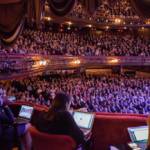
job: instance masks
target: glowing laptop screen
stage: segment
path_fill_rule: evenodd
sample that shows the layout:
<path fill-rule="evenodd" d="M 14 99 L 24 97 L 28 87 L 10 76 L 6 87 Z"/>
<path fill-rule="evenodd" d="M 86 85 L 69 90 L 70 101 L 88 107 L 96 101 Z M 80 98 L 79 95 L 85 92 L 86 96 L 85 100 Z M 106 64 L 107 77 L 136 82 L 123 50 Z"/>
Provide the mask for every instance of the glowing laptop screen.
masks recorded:
<path fill-rule="evenodd" d="M 92 127 L 93 122 L 94 118 L 94 114 L 90 113 L 78 112 L 74 112 L 73 115 L 73 117 L 75 121 L 79 127 L 87 129 L 91 129 Z"/>
<path fill-rule="evenodd" d="M 142 126 L 140 127 L 135 127 L 131 128 L 133 127 L 129 128 L 128 129 L 132 142 L 133 140 L 133 142 L 138 141 L 136 142 L 141 141 L 147 141 L 148 139 L 148 126 Z"/>
<path fill-rule="evenodd" d="M 19 117 L 29 119 L 31 118 L 33 110 L 33 107 L 29 106 L 22 105 L 21 108 L 21 109 L 19 113 Z"/>

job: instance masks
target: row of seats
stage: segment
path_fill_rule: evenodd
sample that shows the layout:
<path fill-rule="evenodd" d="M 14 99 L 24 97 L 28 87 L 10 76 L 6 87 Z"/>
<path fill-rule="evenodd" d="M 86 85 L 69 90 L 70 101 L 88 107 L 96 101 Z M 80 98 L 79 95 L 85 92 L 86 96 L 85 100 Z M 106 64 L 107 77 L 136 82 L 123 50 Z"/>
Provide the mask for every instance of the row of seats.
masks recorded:
<path fill-rule="evenodd" d="M 92 138 L 91 136 L 92 144 L 92 150 L 107 150 L 110 144 L 111 145 L 116 145 L 126 143 L 130 141 L 130 139 L 127 130 L 128 127 L 144 125 L 146 125 L 146 121 L 147 117 L 146 115 L 126 114 L 122 114 L 116 113 L 117 114 L 109 113 L 96 113 L 95 118 L 95 119 L 92 131 Z M 73 139 L 67 136 L 61 135 L 52 135 L 44 133 L 42 133 L 38 131 L 33 127 L 31 127 L 30 130 L 32 137 L 33 142 L 33 146 L 35 150 L 41 150 L 41 146 L 43 150 L 74 150 L 76 146 L 76 145 Z M 26 103 L 27 102 L 18 102 L 10 105 L 10 106 L 16 116 L 19 111 L 19 107 L 23 104 L 27 104 Z M 37 105 L 35 107 L 35 111 L 33 115 L 33 119 L 36 119 L 36 116 L 39 111 L 46 110 L 49 108 Z M 33 104 L 28 104 L 26 105 L 31 105 Z"/>

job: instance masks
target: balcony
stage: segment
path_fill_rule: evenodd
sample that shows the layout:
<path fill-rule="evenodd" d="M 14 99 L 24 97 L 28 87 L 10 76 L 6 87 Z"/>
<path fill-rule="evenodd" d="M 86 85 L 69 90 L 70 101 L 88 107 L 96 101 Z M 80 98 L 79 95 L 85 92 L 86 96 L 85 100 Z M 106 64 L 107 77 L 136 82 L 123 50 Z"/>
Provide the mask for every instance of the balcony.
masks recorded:
<path fill-rule="evenodd" d="M 5 55 L 0 55 L 0 73 L 1 71 L 0 78 L 1 80 L 5 79 L 9 79 L 21 77 L 37 75 L 49 70 L 63 69 L 67 69 L 84 68 L 90 68 L 111 67 L 116 66 L 127 67 L 134 66 L 139 67 L 143 66 L 147 67 L 150 66 L 150 57 L 139 56 L 139 57 L 132 56 L 128 57 L 116 57 L 118 56 L 110 57 L 101 56 L 99 57 L 95 56 L 89 57 L 83 57 L 63 56 L 49 56 L 33 54 L 27 55 L 18 54 L 20 55 L 13 54 L 9 55 L 3 54 Z"/>

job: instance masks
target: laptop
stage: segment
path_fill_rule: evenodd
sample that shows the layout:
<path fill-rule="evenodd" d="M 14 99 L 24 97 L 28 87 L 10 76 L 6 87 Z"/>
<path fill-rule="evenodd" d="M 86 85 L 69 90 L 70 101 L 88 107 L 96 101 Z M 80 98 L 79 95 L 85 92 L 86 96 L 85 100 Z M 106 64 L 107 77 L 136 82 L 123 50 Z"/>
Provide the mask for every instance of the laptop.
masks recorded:
<path fill-rule="evenodd" d="M 30 122 L 34 108 L 31 106 L 22 105 L 18 116 L 15 120 L 15 123 L 18 124 L 25 124 Z"/>
<path fill-rule="evenodd" d="M 12 102 L 16 101 L 16 97 L 14 96 L 9 96 L 8 99 L 8 101 Z"/>
<path fill-rule="evenodd" d="M 148 138 L 148 126 L 141 126 L 137 127 L 130 127 L 128 128 L 128 132 L 130 136 L 132 143 L 127 144 L 132 148 L 132 145 L 134 145 L 134 147 L 140 148 L 142 150 L 146 150 L 147 146 Z"/>
<path fill-rule="evenodd" d="M 74 111 L 73 114 L 72 113 L 74 119 L 76 123 L 82 131 L 83 131 L 84 135 L 88 135 L 91 131 L 93 126 L 94 118 L 94 113 L 90 113 L 84 112 Z"/>

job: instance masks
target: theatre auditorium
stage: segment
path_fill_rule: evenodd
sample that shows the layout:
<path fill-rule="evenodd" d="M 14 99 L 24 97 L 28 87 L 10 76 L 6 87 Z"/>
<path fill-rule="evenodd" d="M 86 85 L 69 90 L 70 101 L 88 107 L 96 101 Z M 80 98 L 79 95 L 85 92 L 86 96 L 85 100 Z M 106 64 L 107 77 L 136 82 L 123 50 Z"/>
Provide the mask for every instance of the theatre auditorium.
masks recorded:
<path fill-rule="evenodd" d="M 150 150 L 150 0 L 0 0 L 0 150 Z"/>

